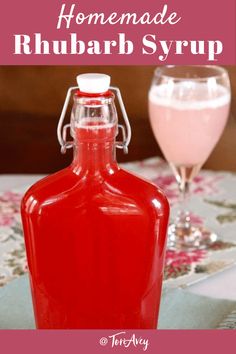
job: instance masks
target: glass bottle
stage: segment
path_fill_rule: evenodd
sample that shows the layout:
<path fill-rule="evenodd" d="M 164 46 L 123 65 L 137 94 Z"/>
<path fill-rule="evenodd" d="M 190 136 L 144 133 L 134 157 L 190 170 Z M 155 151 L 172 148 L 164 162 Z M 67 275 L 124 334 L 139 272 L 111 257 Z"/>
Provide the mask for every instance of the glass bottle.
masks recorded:
<path fill-rule="evenodd" d="M 169 213 L 169 206 L 165 195 L 154 185 L 126 171 L 118 166 L 115 155 L 116 147 L 127 149 L 130 138 L 130 128 L 119 90 L 115 88 L 126 123 L 126 129 L 122 126 L 124 142 L 115 142 L 118 131 L 118 122 L 116 108 L 114 102 L 115 97 L 110 88 L 110 77 L 102 74 L 84 74 L 78 76 L 78 87 L 69 89 L 58 126 L 58 137 L 63 151 L 73 146 L 74 156 L 72 164 L 66 168 L 39 181 L 26 192 L 22 202 L 22 216 L 36 325 L 40 329 L 69 329 L 156 328 L 162 283 L 166 236 Z M 71 91 L 76 89 L 70 125 L 64 126 L 62 137 L 61 130 Z M 66 142 L 66 131 L 69 126 L 74 141 Z"/>

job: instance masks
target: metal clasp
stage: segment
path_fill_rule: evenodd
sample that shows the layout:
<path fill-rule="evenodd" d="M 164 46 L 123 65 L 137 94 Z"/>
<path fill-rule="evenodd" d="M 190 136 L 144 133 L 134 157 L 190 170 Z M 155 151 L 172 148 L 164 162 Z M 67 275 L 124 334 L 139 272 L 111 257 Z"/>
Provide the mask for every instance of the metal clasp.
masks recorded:
<path fill-rule="evenodd" d="M 66 150 L 72 147 L 73 147 L 73 141 L 68 141 L 66 140 L 67 134 L 67 129 L 72 126 L 70 124 L 66 124 L 63 128 L 63 124 L 67 109 L 70 100 L 71 94 L 73 90 L 79 89 L 79 87 L 75 86 L 76 87 L 71 87 L 68 89 L 66 97 L 61 114 L 58 122 L 57 131 L 57 136 L 59 143 L 61 147 L 61 153 L 64 154 L 66 153 Z"/>
<path fill-rule="evenodd" d="M 126 128 L 126 130 L 124 126 L 120 124 L 118 126 L 121 130 L 122 131 L 123 141 L 117 141 L 116 143 L 116 147 L 119 149 L 123 149 L 124 153 L 127 154 L 128 152 L 128 146 L 130 142 L 131 138 L 131 128 L 128 117 L 126 111 L 123 101 L 121 93 L 118 87 L 110 86 L 110 89 L 114 91 L 115 91 L 121 110 L 125 124 Z"/>
<path fill-rule="evenodd" d="M 72 91 L 80 89 L 77 85 L 68 89 L 66 97 L 61 114 L 59 120 L 57 128 L 57 136 L 59 143 L 61 147 L 61 153 L 66 153 L 66 150 L 73 147 L 73 141 L 67 141 L 67 134 L 68 128 L 71 128 L 71 124 L 67 124 L 63 126 L 63 124 L 67 109 L 69 104 Z M 119 149 L 122 149 L 126 155 L 128 152 L 128 146 L 130 142 L 131 138 L 131 128 L 120 91 L 119 88 L 111 86 L 109 89 L 115 91 L 121 110 L 124 120 L 126 128 L 121 124 L 118 124 L 118 128 L 121 129 L 123 141 L 117 141 L 115 146 Z"/>

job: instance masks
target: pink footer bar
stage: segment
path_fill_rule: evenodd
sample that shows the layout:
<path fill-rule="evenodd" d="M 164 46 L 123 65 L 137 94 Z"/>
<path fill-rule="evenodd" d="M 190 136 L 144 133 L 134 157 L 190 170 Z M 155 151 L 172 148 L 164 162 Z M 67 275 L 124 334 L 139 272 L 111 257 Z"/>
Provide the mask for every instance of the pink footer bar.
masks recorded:
<path fill-rule="evenodd" d="M 170 331 L 164 330 L 70 330 L 53 330 L 49 331 L 43 330 L 1 330 L 0 334 L 1 352 L 9 354 L 17 353 L 32 354 L 44 354 L 51 353 L 55 354 L 102 353 L 136 353 L 175 354 L 179 353 L 184 354 L 203 354 L 207 353 L 220 354 L 224 353 L 231 354 L 235 353 L 235 348 L 236 332 L 232 330 L 210 330 L 206 331 L 200 330 L 180 330 L 182 331 L 174 330 Z"/>

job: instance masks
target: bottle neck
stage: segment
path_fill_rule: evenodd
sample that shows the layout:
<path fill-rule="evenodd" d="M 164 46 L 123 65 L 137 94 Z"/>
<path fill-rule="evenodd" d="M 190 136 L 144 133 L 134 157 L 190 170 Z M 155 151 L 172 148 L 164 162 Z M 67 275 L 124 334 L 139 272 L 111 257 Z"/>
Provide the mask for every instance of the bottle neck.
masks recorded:
<path fill-rule="evenodd" d="M 93 175 L 104 173 L 112 174 L 117 167 L 117 164 L 115 150 L 115 139 L 117 127 L 116 125 L 110 125 L 106 126 L 89 126 L 77 128 L 75 129 L 75 133 L 74 140 L 75 138 L 74 157 L 72 166 L 74 173 L 89 173 Z"/>

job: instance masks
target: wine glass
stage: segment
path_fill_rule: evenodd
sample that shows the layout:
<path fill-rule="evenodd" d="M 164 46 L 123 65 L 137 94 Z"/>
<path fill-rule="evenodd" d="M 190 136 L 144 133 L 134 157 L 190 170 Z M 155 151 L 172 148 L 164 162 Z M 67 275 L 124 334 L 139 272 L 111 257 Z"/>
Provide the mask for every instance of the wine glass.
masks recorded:
<path fill-rule="evenodd" d="M 173 223 L 168 227 L 168 248 L 189 250 L 197 248 L 205 248 L 219 237 L 213 232 L 197 225 L 192 222 L 190 213 L 184 207 L 191 182 L 207 159 L 220 138 L 226 124 L 229 111 L 231 95 L 230 90 L 230 83 L 227 71 L 223 68 L 218 66 L 165 66 L 156 68 L 149 93 L 149 112 L 151 124 L 155 137 L 165 157 L 172 169 L 178 184 L 182 201 L 180 209 Z"/>

